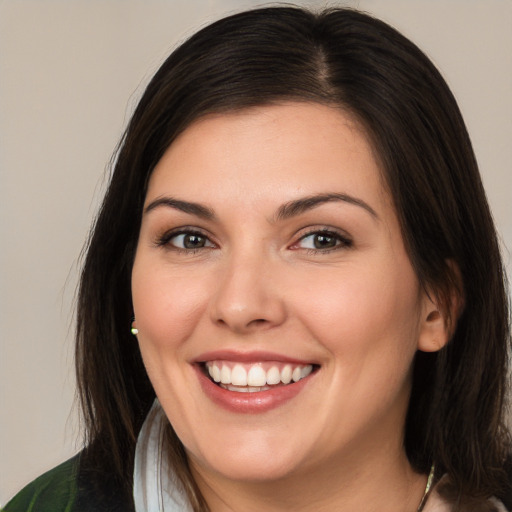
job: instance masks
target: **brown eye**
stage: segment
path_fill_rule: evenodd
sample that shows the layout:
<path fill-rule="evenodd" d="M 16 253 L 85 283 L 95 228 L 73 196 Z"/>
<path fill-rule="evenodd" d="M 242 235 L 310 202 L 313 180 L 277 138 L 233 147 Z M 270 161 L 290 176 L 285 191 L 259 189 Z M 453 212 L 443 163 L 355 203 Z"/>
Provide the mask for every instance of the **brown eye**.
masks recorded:
<path fill-rule="evenodd" d="M 324 251 L 346 247 L 350 247 L 353 242 L 340 234 L 333 231 L 318 231 L 316 232 L 310 233 L 301 238 L 298 243 L 298 247 L 309 250 Z"/>
<path fill-rule="evenodd" d="M 206 240 L 204 237 L 194 234 L 188 234 L 183 236 L 183 246 L 186 248 L 191 249 L 200 248 L 205 246 Z"/>
<path fill-rule="evenodd" d="M 169 238 L 167 243 L 174 247 L 178 249 L 189 250 L 195 250 L 210 247 L 214 247 L 214 244 L 205 236 L 199 233 L 189 232 L 183 232 L 174 235 Z"/>
<path fill-rule="evenodd" d="M 313 236 L 313 243 L 314 247 L 318 249 L 331 248 L 336 246 L 339 242 L 339 240 L 333 236 L 322 234 L 318 234 Z"/>

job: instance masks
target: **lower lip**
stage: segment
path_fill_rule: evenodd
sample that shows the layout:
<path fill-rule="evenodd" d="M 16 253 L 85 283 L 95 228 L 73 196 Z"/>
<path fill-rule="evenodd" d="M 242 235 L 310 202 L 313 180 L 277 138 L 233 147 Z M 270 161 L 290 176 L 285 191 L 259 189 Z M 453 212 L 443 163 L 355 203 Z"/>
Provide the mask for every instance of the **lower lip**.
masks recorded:
<path fill-rule="evenodd" d="M 280 406 L 291 400 L 301 392 L 315 374 L 315 372 L 295 383 L 277 387 L 269 390 L 249 393 L 230 391 L 221 387 L 210 380 L 203 372 L 201 367 L 197 365 L 195 367 L 203 392 L 215 403 L 221 407 L 231 412 L 246 414 L 253 414 L 262 413 L 271 410 Z"/>

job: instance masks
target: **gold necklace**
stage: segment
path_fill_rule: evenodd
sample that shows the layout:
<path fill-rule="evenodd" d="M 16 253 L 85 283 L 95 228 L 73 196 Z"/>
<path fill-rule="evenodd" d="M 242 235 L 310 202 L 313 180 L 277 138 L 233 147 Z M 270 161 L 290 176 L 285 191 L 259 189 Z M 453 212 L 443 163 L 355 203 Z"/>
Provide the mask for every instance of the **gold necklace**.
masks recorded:
<path fill-rule="evenodd" d="M 431 467 L 431 468 L 430 472 L 428 476 L 427 482 L 423 496 L 417 510 L 417 512 L 421 512 L 423 510 L 426 503 L 431 490 L 434 477 L 435 470 L 435 466 L 434 463 Z"/>

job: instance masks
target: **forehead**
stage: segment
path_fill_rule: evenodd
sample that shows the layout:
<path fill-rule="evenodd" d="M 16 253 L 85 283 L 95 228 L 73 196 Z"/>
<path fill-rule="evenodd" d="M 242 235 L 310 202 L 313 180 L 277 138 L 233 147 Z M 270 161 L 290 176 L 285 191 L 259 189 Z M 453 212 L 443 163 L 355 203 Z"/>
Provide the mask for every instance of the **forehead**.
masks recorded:
<path fill-rule="evenodd" d="M 245 205 L 256 200 L 292 200 L 296 196 L 318 193 L 337 192 L 355 194 L 377 201 L 390 202 L 382 180 L 382 174 L 365 131 L 355 119 L 341 109 L 313 103 L 289 103 L 256 107 L 233 113 L 211 115 L 195 121 L 173 142 L 153 171 L 149 184 L 146 203 L 163 194 L 185 195 L 190 199 L 207 203 L 228 201 L 232 203 L 242 197 Z"/>

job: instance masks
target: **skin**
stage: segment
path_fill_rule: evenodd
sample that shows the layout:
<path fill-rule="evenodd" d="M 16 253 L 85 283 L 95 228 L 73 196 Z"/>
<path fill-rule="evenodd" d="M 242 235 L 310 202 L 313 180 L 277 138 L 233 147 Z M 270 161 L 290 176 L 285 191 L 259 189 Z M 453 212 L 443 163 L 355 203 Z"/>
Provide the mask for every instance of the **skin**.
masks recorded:
<path fill-rule="evenodd" d="M 287 103 L 199 119 L 183 132 L 168 149 L 151 176 L 132 276 L 132 292 L 141 352 L 150 378 L 166 414 L 185 447 L 195 479 L 213 511 L 349 510 L 414 512 L 419 504 L 427 478 L 412 471 L 403 449 L 403 430 L 410 389 L 412 360 L 417 350 L 433 351 L 442 347 L 448 338 L 443 317 L 419 285 L 405 249 L 394 207 L 364 131 L 342 110 L 310 103 Z M 220 349 L 243 351 L 261 350 L 314 363 L 316 370 L 298 396 L 262 414 L 241 414 L 218 407 L 202 390 L 193 362 L 202 353 Z M 356 201 L 331 200 L 279 219 L 276 212 L 292 200 L 336 192 Z M 148 206 L 165 197 L 201 204 L 216 215 L 209 219 L 163 204 Z M 184 237 L 168 233 L 189 229 L 201 233 L 197 250 L 183 249 Z M 318 245 L 318 233 L 326 229 L 330 232 L 327 247 Z"/>

